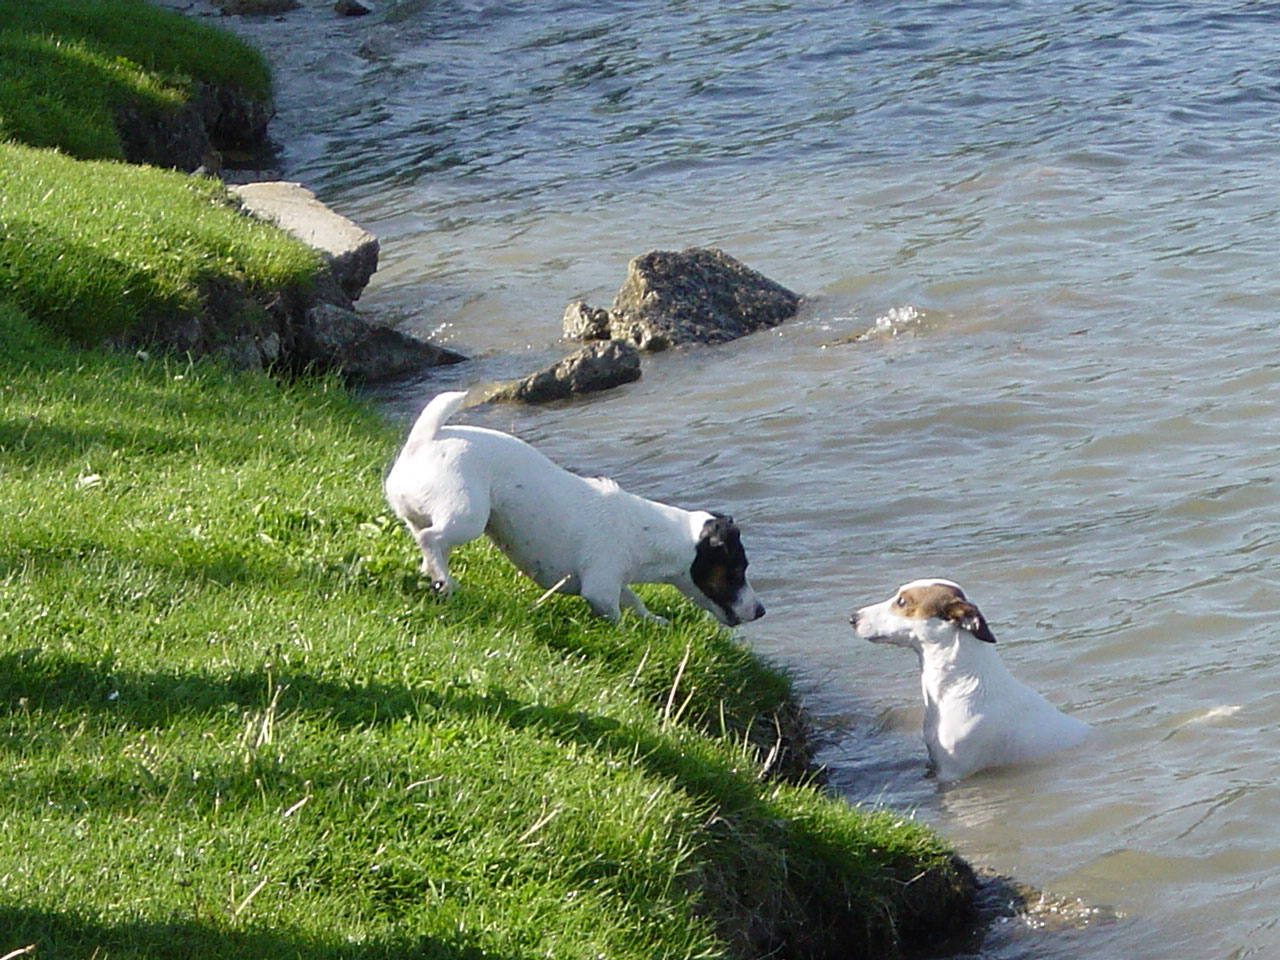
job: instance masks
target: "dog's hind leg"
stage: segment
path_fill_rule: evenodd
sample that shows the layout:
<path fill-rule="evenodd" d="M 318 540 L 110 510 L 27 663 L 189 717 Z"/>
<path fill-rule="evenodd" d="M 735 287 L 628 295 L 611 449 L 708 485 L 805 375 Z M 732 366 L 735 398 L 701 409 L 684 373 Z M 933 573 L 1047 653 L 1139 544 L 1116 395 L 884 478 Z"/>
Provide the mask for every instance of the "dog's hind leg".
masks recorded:
<path fill-rule="evenodd" d="M 431 580 L 432 589 L 440 596 L 447 596 L 457 585 L 448 571 L 448 557 L 453 548 L 481 536 L 484 532 L 488 516 L 488 502 L 476 503 L 472 501 L 464 501 L 462 508 L 443 516 L 436 515 L 424 526 L 410 525 L 410 530 L 422 554 L 421 572 Z"/>
<path fill-rule="evenodd" d="M 430 526 L 412 531 L 422 555 L 421 573 L 430 579 L 433 591 L 441 596 L 447 596 L 457 584 L 448 573 L 448 556 L 452 545 L 443 539 L 438 531 Z"/>

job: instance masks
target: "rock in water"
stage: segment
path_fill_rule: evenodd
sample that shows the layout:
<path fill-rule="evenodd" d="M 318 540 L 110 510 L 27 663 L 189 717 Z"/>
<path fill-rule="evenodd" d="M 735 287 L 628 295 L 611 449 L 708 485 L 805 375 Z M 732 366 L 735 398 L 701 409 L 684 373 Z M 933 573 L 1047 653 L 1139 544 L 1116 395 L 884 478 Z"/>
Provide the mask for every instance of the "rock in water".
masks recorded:
<path fill-rule="evenodd" d="M 639 353 L 635 345 L 619 340 L 609 340 L 591 343 L 552 366 L 520 380 L 501 384 L 489 395 L 492 400 L 540 403 L 607 389 L 638 379 L 641 375 Z"/>
<path fill-rule="evenodd" d="M 319 303 L 306 310 L 305 322 L 298 334 L 298 353 L 323 368 L 334 370 L 354 382 L 374 382 L 393 378 L 423 368 L 462 362 L 467 358 L 455 352 L 405 334 L 393 328 L 372 324 L 356 312 L 335 304 Z"/>
<path fill-rule="evenodd" d="M 796 314 L 801 297 L 716 248 L 691 248 L 680 252 L 652 251 L 631 260 L 627 276 L 607 312 L 576 302 L 565 312 L 565 336 L 588 340 L 604 332 L 612 338 L 627 340 L 648 351 L 660 350 L 670 345 L 694 343 L 722 343 L 780 323 Z"/>
<path fill-rule="evenodd" d="M 563 316 L 562 327 L 564 336 L 569 339 L 586 341 L 611 339 L 611 316 L 607 310 L 588 306 L 584 301 L 576 300 L 569 304 Z"/>

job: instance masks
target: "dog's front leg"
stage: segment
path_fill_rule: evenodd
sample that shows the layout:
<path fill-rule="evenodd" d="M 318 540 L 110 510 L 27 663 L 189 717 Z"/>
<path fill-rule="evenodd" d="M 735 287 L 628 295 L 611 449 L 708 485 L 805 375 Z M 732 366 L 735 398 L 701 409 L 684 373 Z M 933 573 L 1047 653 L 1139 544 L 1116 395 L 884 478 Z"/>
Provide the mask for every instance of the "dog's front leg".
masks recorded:
<path fill-rule="evenodd" d="M 622 606 L 633 611 L 643 618 L 664 625 L 670 623 L 667 619 L 649 611 L 641 599 L 627 586 L 623 586 L 620 594 Z"/>
<path fill-rule="evenodd" d="M 620 618 L 621 612 L 619 604 L 616 600 L 610 604 L 609 600 L 583 594 L 583 598 L 588 604 L 593 613 L 597 616 L 616 623 Z"/>
<path fill-rule="evenodd" d="M 616 622 L 620 619 L 621 613 L 619 579 L 604 572 L 597 570 L 584 572 L 580 579 L 579 595 L 587 602 L 593 613 L 600 617 Z"/>

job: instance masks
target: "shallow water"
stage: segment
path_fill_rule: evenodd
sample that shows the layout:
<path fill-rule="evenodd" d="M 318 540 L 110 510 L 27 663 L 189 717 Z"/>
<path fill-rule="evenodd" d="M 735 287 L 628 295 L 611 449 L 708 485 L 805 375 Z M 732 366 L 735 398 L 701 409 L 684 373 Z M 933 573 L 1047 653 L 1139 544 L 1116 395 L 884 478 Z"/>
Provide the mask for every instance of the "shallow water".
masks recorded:
<path fill-rule="evenodd" d="M 740 520 L 769 616 L 740 630 L 746 641 L 795 671 L 815 712 L 830 721 L 832 778 L 851 799 L 915 810 L 976 862 L 1122 915 L 1064 931 L 1034 923 L 1005 923 L 988 937 L 983 957 L 1234 958 L 1280 955 L 1280 787 L 1276 781 L 1280 678 L 1271 627 L 1280 606 L 1279 428 L 1280 199 L 1280 7 L 1259 3 L 921 3 L 659 2 L 527 4 L 422 0 L 358 21 L 332 19 L 325 4 L 278 20 L 227 21 L 262 44 L 279 66 L 283 170 L 382 238 L 382 266 L 361 304 L 477 358 L 380 397 L 404 423 L 434 390 L 525 372 L 562 354 L 558 318 L 573 297 L 607 306 L 631 257 L 648 249 L 715 244 L 809 298 L 795 322 L 727 345 L 647 357 L 641 382 L 567 407 L 473 411 L 470 419 L 516 431 L 571 468 L 612 475 L 634 492 L 692 507 L 728 509 Z M 983 775 L 947 789 L 925 778 L 915 658 L 855 639 L 847 613 L 927 573 L 956 578 L 984 611 L 1015 674 L 1098 729 L 1094 744 L 1040 766 Z"/>

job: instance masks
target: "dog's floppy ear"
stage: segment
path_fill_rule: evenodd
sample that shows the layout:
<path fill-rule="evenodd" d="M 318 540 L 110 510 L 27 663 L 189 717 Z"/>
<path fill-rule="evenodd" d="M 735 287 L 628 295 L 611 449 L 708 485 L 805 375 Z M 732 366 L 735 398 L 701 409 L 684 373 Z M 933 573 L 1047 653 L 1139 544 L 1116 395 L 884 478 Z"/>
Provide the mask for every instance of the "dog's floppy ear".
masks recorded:
<path fill-rule="evenodd" d="M 731 543 L 740 536 L 732 516 L 712 511 L 712 519 L 707 521 L 704 525 L 700 537 L 706 542 L 708 546 L 718 548 Z"/>
<path fill-rule="evenodd" d="M 942 612 L 942 617 L 968 631 L 979 640 L 995 644 L 996 639 L 978 608 L 969 601 L 957 598 L 948 603 Z"/>

